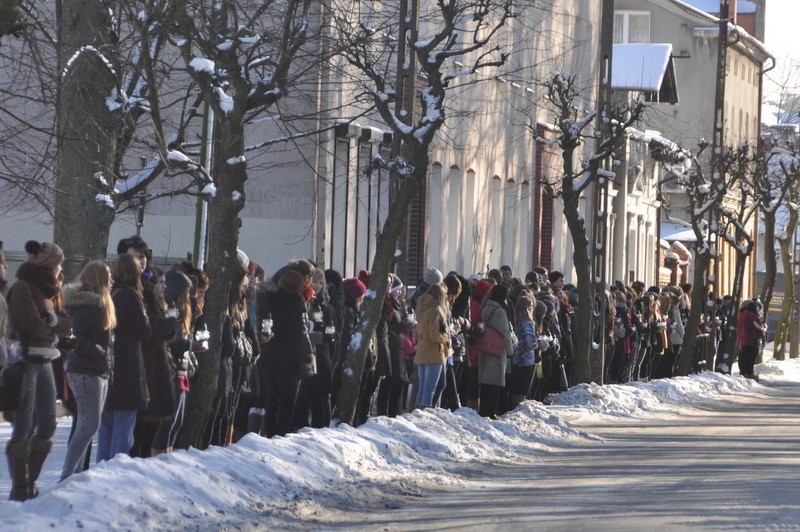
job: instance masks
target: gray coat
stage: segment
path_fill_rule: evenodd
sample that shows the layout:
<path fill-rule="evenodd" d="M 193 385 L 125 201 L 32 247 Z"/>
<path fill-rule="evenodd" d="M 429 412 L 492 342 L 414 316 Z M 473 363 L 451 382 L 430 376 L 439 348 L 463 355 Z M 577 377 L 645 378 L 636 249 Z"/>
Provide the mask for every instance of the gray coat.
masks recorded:
<path fill-rule="evenodd" d="M 505 339 L 505 350 L 501 357 L 479 352 L 479 366 L 478 379 L 480 384 L 484 384 L 500 386 L 505 386 L 506 368 L 507 359 L 512 355 L 514 347 L 512 328 L 505 311 L 498 303 L 492 300 L 487 300 L 481 314 L 481 318 L 486 328 L 491 327 L 502 333 Z"/>

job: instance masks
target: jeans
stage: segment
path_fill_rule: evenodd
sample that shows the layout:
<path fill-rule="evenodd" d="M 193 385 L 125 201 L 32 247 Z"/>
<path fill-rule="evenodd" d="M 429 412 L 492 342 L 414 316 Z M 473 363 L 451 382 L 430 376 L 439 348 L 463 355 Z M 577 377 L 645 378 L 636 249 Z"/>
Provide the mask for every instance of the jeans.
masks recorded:
<path fill-rule="evenodd" d="M 98 376 L 67 372 L 67 379 L 77 405 L 76 422 L 75 430 L 69 441 L 61 476 L 62 480 L 75 473 L 82 471 L 85 456 L 93 437 L 100 427 L 101 417 L 108 390 L 108 379 Z"/>
<path fill-rule="evenodd" d="M 419 364 L 417 368 L 419 383 L 417 388 L 416 407 L 431 407 L 435 390 L 444 369 L 444 364 Z"/>
<path fill-rule="evenodd" d="M 52 366 L 49 361 L 42 363 L 28 362 L 23 378 L 23 399 L 19 409 L 14 411 L 13 428 L 10 443 L 27 441 L 31 435 L 34 417 L 36 417 L 36 437 L 43 440 L 50 440 L 54 435 L 56 428 L 56 390 Z"/>
<path fill-rule="evenodd" d="M 138 411 L 111 410 L 105 407 L 102 414 L 98 439 L 97 462 L 110 459 L 120 453 L 128 454 L 133 444 L 133 433 Z"/>

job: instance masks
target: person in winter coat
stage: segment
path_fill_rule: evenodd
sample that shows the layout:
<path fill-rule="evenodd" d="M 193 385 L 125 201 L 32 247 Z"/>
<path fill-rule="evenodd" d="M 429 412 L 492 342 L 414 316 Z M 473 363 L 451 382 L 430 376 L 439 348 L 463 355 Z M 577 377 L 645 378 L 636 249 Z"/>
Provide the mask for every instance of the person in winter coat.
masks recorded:
<path fill-rule="evenodd" d="M 402 284 L 397 276 L 392 273 L 381 317 L 378 327 L 385 329 L 385 334 L 378 335 L 385 338 L 385 342 L 379 343 L 378 349 L 387 351 L 386 355 L 391 363 L 391 372 L 379 384 L 376 410 L 378 415 L 384 415 L 390 417 L 395 417 L 402 412 L 402 395 L 403 389 L 408 383 L 408 377 L 404 358 L 403 321 L 401 305 L 395 296 L 402 288 Z"/>
<path fill-rule="evenodd" d="M 266 399 L 265 436 L 270 437 L 277 435 L 283 436 L 291 431 L 296 403 L 300 384 L 306 365 L 310 363 L 313 356 L 311 343 L 308 334 L 308 324 L 304 294 L 305 280 L 303 274 L 288 268 L 280 277 L 278 284 L 278 291 L 269 295 L 269 306 L 273 323 L 271 340 L 265 344 L 264 352 L 265 358 L 262 368 L 266 390 Z"/>
<path fill-rule="evenodd" d="M 532 299 L 526 295 L 520 295 L 517 300 L 515 314 L 517 318 L 517 330 L 518 341 L 511 359 L 511 373 L 509 377 L 509 408 L 513 409 L 527 398 L 530 394 L 533 382 L 535 366 L 541 359 L 538 335 L 534 321 L 534 304 Z"/>
<path fill-rule="evenodd" d="M 176 336 L 178 329 L 178 318 L 167 316 L 167 305 L 163 298 L 166 288 L 166 276 L 160 268 L 152 267 L 150 281 L 142 276 L 144 294 L 143 301 L 152 332 L 151 337 L 141 342 L 149 400 L 147 409 L 138 413 L 134 433 L 134 444 L 130 452 L 131 456 L 144 458 L 153 456 L 153 449 L 162 449 L 161 444 L 154 442 L 161 424 L 172 417 L 175 409 L 175 391 L 173 381 L 174 372 L 171 364 L 170 353 L 167 343 Z"/>
<path fill-rule="evenodd" d="M 485 329 L 493 328 L 503 336 L 505 347 L 500 357 L 479 351 L 480 415 L 486 417 L 500 416 L 505 409 L 504 392 L 506 384 L 506 367 L 507 361 L 512 355 L 515 346 L 512 328 L 507 316 L 507 299 L 510 291 L 503 285 L 495 285 L 490 291 L 482 309 L 481 318 Z"/>
<path fill-rule="evenodd" d="M 449 312 L 445 290 L 440 284 L 434 284 L 418 299 L 417 318 L 417 347 L 415 361 L 418 377 L 417 393 L 415 403 L 415 409 L 431 407 L 436 386 L 443 372 L 448 351 L 449 335 L 447 331 L 447 320 Z"/>
<path fill-rule="evenodd" d="M 365 285 L 356 278 L 349 278 L 342 281 L 341 286 L 344 296 L 343 318 L 342 325 L 341 345 L 339 357 L 340 363 L 337 372 L 341 372 L 342 368 L 346 361 L 347 351 L 350 344 L 361 319 L 361 315 L 360 308 L 367 290 Z"/>
<path fill-rule="evenodd" d="M 117 259 L 113 268 L 114 285 L 112 295 L 116 313 L 117 324 L 114 341 L 114 365 L 115 377 L 110 386 L 109 393 L 102 416 L 98 440 L 97 462 L 108 460 L 120 453 L 128 454 L 133 443 L 133 434 L 138 411 L 146 409 L 148 404 L 148 394 L 145 369 L 141 346 L 141 342 L 149 338 L 152 331 L 142 300 L 142 288 L 139 265 L 132 255 L 123 252 Z"/>
<path fill-rule="evenodd" d="M 215 421 L 216 428 L 212 444 L 230 445 L 246 433 L 250 425 L 249 414 L 250 409 L 255 402 L 251 396 L 261 392 L 257 387 L 254 394 L 254 382 L 259 380 L 256 368 L 261 351 L 256 333 L 248 316 L 248 305 L 246 297 L 248 257 L 240 249 L 237 254 L 238 264 L 229 292 L 227 313 L 224 320 L 221 336 L 222 348 L 221 352 L 218 394 L 220 398 Z"/>
<path fill-rule="evenodd" d="M 195 352 L 204 352 L 208 345 L 202 341 L 195 342 L 193 338 L 193 319 L 191 295 L 192 281 L 183 273 L 176 271 L 170 271 L 165 275 L 166 287 L 164 293 L 164 301 L 168 308 L 167 313 L 169 318 L 177 323 L 177 333 L 172 335 L 168 344 L 174 397 L 173 410 L 170 416 L 162 419 L 154 439 L 151 457 L 165 452 L 172 452 L 177 436 L 183 424 L 186 396 L 190 389 L 189 379 L 194 376 L 198 366 Z"/>
<path fill-rule="evenodd" d="M 765 335 L 766 329 L 759 314 L 757 301 L 750 300 L 745 303 L 744 309 L 741 312 L 738 319 L 737 344 L 740 349 L 738 360 L 739 369 L 741 375 L 748 378 L 755 379 L 754 368 L 760 345 L 761 340 Z"/>
<path fill-rule="evenodd" d="M 467 338 L 468 342 L 468 350 L 467 387 L 466 391 L 467 399 L 467 406 L 477 411 L 479 410 L 479 353 L 475 344 L 482 330 L 483 325 L 481 320 L 481 316 L 483 305 L 483 301 L 488 295 L 494 285 L 488 281 L 484 280 L 478 280 L 475 284 L 475 289 L 470 301 L 469 317 L 470 321 L 473 325 Z"/>
<path fill-rule="evenodd" d="M 336 312 L 334 308 L 329 302 L 326 279 L 323 270 L 317 268 L 312 277 L 312 286 L 315 296 L 310 305 L 310 316 L 313 329 L 309 334 L 313 344 L 316 361 L 316 374 L 308 377 L 306 390 L 311 417 L 311 427 L 318 428 L 327 427 L 331 420 L 331 397 L 333 377 L 333 357 L 332 352 L 337 343 L 339 332 L 336 326 Z"/>
<path fill-rule="evenodd" d="M 69 337 L 71 321 L 59 306 L 62 299 L 59 279 L 64 252 L 55 244 L 47 242 L 27 241 L 25 247 L 28 257 L 16 272 L 17 280 L 8 295 L 9 316 L 13 333 L 20 344 L 21 354 L 26 363 L 22 386 L 23 394 L 21 405 L 14 411 L 12 435 L 6 447 L 6 452 L 12 484 L 10 500 L 24 501 L 37 495 L 36 483 L 46 458 L 52 448 L 52 439 L 56 426 L 56 390 L 51 362 L 59 357 L 61 352 L 55 347 L 59 337 Z M 36 426 L 32 436 L 35 414 Z"/>
<path fill-rule="evenodd" d="M 9 324 L 7 298 L 10 287 L 6 279 L 8 267 L 2 248 L 0 248 L 0 370 L 8 364 L 8 344 Z"/>
<path fill-rule="evenodd" d="M 462 286 L 457 274 L 451 272 L 444 278 L 443 285 L 446 295 L 448 314 L 446 322 L 446 327 L 449 337 L 445 368 L 439 380 L 434 394 L 433 405 L 440 405 L 444 408 L 454 411 L 461 407 L 457 378 L 455 369 L 456 355 L 463 360 L 464 342 L 461 328 L 464 321 L 453 315 L 452 309 L 454 303 L 461 293 Z"/>
<path fill-rule="evenodd" d="M 112 337 L 116 322 L 115 308 L 110 294 L 111 274 L 109 267 L 103 261 L 91 261 L 83 268 L 77 283 L 64 287 L 64 300 L 67 311 L 72 318 L 72 326 L 77 346 L 69 354 L 66 369 L 67 380 L 77 405 L 77 411 L 75 431 L 69 441 L 61 475 L 62 480 L 77 472 L 82 471 L 86 453 L 93 437 L 100 427 L 101 416 L 108 391 L 108 382 L 113 369 Z"/>

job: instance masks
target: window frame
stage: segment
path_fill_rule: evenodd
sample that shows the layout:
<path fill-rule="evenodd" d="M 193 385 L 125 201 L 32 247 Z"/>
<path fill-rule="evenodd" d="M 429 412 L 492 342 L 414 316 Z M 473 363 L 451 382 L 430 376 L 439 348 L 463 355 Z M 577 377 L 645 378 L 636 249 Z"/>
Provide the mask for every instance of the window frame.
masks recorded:
<path fill-rule="evenodd" d="M 631 16 L 646 16 L 648 21 L 647 26 L 647 38 L 646 43 L 651 42 L 651 12 L 644 10 L 614 10 L 614 35 L 615 39 L 614 44 L 630 44 L 630 20 Z M 621 34 L 622 32 L 622 40 L 619 42 L 616 41 L 617 28 L 616 26 L 617 16 L 622 16 L 623 20 Z"/>

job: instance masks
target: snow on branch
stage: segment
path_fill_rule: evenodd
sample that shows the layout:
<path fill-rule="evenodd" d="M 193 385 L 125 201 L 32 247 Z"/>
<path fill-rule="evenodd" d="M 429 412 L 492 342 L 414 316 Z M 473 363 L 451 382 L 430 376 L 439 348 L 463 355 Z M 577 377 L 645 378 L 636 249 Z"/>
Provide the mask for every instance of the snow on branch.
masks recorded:
<path fill-rule="evenodd" d="M 92 46 L 87 45 L 80 48 L 70 57 L 61 73 L 61 78 L 66 77 L 73 65 L 79 58 L 85 54 L 91 54 L 99 58 L 113 76 L 116 76 L 116 72 L 113 65 L 109 59 L 98 50 Z"/>

